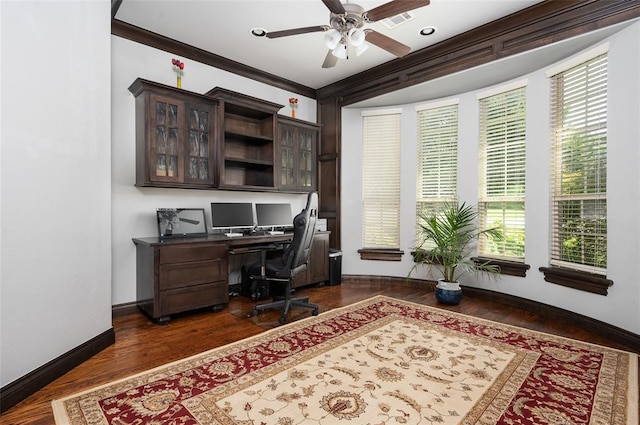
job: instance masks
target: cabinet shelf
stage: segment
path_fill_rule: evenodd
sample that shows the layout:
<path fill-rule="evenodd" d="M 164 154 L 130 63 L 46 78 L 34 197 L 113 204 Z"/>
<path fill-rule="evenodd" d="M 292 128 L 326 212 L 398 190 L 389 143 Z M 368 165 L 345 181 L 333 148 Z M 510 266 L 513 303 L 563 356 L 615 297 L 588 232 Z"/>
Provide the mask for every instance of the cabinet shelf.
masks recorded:
<path fill-rule="evenodd" d="M 266 167 L 273 167 L 273 161 L 270 161 L 253 159 L 234 157 L 226 157 L 225 162 L 232 166 L 241 166 L 245 165 L 247 166 Z"/>
<path fill-rule="evenodd" d="M 219 101 L 219 113 L 224 123 L 223 130 L 221 136 L 220 150 L 222 159 L 220 164 L 221 176 L 220 185 L 227 188 L 246 189 L 246 186 L 272 190 L 276 190 L 275 179 L 275 142 L 277 127 L 276 112 L 284 106 L 221 88 L 215 88 L 206 93 Z"/>
<path fill-rule="evenodd" d="M 273 143 L 273 137 L 269 136 L 265 136 L 253 134 L 244 133 L 225 130 L 225 139 L 236 139 L 241 140 L 248 143 L 262 144 L 267 143 Z"/>

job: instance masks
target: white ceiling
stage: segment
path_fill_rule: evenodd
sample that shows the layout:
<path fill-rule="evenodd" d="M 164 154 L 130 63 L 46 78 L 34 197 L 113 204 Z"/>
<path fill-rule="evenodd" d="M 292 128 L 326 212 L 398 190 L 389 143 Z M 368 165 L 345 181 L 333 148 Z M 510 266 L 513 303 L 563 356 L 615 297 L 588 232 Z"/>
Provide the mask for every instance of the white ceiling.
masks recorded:
<path fill-rule="evenodd" d="M 373 45 L 360 56 L 351 55 L 349 59 L 339 61 L 335 67 L 327 69 L 321 67 L 328 50 L 323 41 L 324 31 L 272 39 L 250 35 L 251 28 L 264 28 L 267 32 L 329 24 L 329 11 L 322 0 L 123 0 L 114 18 L 314 89 L 318 89 L 396 58 L 390 53 Z M 480 89 L 514 79 L 543 68 L 591 46 L 639 19 L 625 22 L 483 65 L 478 67 L 353 104 L 352 107 L 374 107 L 422 102 Z M 366 28 L 374 29 L 407 45 L 414 51 L 424 48 L 479 26 L 536 4 L 543 0 L 431 0 L 430 5 L 411 11 L 415 18 L 390 30 L 380 22 L 366 24 Z M 350 2 L 358 4 L 366 10 L 385 4 L 388 0 L 342 0 L 343 4 Z M 419 35 L 419 30 L 427 26 L 437 27 L 437 33 L 428 37 Z M 468 77 L 468 72 L 473 72 L 473 78 Z"/>
<path fill-rule="evenodd" d="M 117 19 L 218 55 L 315 89 L 320 88 L 370 68 L 395 59 L 393 55 L 374 45 L 360 56 L 350 55 L 349 59 L 339 60 L 335 67 L 327 69 L 321 67 L 328 50 L 323 41 L 324 31 L 272 39 L 250 35 L 250 30 L 257 27 L 272 31 L 329 24 L 329 10 L 320 0 L 124 0 L 115 15 Z M 540 2 L 542 0 L 432 0 L 430 5 L 411 11 L 415 18 L 390 30 L 379 21 L 365 25 L 411 47 L 413 52 Z M 369 10 L 387 2 L 387 0 L 348 0 Z M 419 35 L 419 30 L 428 25 L 438 28 L 435 34 L 427 37 Z"/>

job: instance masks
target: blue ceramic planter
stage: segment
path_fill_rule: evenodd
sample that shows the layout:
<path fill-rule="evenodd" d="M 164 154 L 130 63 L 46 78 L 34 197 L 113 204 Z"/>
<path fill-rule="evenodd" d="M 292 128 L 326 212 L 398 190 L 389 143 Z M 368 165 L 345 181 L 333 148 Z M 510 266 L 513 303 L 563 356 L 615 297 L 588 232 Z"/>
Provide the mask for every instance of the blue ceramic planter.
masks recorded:
<path fill-rule="evenodd" d="M 462 296 L 462 289 L 457 290 L 453 290 L 443 289 L 436 287 L 435 292 L 436 298 L 439 302 L 444 304 L 455 305 L 460 303 Z"/>

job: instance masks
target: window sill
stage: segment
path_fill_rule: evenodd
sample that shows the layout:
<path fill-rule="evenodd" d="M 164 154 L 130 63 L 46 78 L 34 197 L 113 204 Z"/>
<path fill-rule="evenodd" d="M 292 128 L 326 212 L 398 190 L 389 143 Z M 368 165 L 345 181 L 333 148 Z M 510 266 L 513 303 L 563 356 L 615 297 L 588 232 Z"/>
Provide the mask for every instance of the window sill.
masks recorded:
<path fill-rule="evenodd" d="M 388 261 L 401 261 L 401 258 L 404 252 L 398 249 L 379 249 L 363 248 L 358 250 L 361 260 Z"/>
<path fill-rule="evenodd" d="M 539 269 L 544 275 L 544 280 L 548 282 L 584 291 L 607 296 L 608 292 L 608 288 L 613 285 L 613 281 L 603 276 L 586 272 L 556 267 L 540 267 Z"/>
<path fill-rule="evenodd" d="M 477 264 L 482 264 L 488 261 L 490 265 L 497 265 L 500 269 L 499 274 L 520 277 L 526 277 L 527 270 L 530 270 L 530 265 L 524 263 L 512 261 L 491 258 L 485 257 L 473 257 L 472 260 Z"/>

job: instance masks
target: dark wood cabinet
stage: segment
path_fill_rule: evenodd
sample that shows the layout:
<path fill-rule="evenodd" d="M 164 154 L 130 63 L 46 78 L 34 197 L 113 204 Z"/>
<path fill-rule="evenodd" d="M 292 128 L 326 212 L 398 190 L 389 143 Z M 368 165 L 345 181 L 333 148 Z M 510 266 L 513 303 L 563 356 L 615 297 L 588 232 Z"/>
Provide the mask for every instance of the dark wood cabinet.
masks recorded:
<path fill-rule="evenodd" d="M 205 94 L 219 101 L 219 119 L 223 124 L 219 134 L 219 148 L 220 158 L 218 164 L 221 188 L 252 190 L 272 190 L 276 188 L 275 179 L 275 144 L 277 124 L 276 117 L 277 111 L 284 106 L 221 88 L 216 87 Z"/>
<path fill-rule="evenodd" d="M 215 310 L 222 309 L 229 301 L 229 280 L 228 259 L 230 254 L 257 253 L 264 244 L 285 244 L 291 241 L 292 233 L 286 233 L 282 235 L 262 235 L 227 238 L 223 235 L 213 235 L 190 238 L 162 239 L 157 237 L 133 238 L 136 248 L 136 302 L 138 307 L 151 318 L 161 324 L 169 323 L 171 315 L 201 308 L 211 307 Z M 329 281 L 329 240 L 330 232 L 323 231 L 315 233 L 309 257 L 307 270 L 298 276 L 294 283 L 293 288 Z M 274 251 L 273 255 L 281 255 L 281 252 Z"/>
<path fill-rule="evenodd" d="M 276 156 L 278 160 L 277 174 L 278 178 L 278 188 L 283 190 L 298 191 L 305 191 L 316 190 L 316 171 L 317 143 L 319 139 L 319 128 L 317 124 L 281 116 L 278 119 L 278 134 Z"/>
<path fill-rule="evenodd" d="M 191 310 L 207 307 L 222 308 L 228 303 L 228 248 L 226 244 L 213 242 L 195 242 L 187 239 L 182 242 L 150 243 L 141 239 L 133 239 L 136 245 L 137 265 L 137 280 L 136 287 L 138 307 L 158 323 L 165 324 L 170 321 L 170 315 Z"/>
<path fill-rule="evenodd" d="M 208 188 L 217 186 L 216 153 L 216 133 L 218 126 L 217 101 L 209 97 L 137 78 L 129 88 L 130 92 L 135 96 L 136 120 L 136 186 L 180 187 Z"/>
<path fill-rule="evenodd" d="M 278 115 L 282 105 L 217 87 L 203 95 L 137 78 L 129 88 L 135 98 L 136 122 L 136 186 L 209 189 L 214 188 L 235 190 L 305 192 L 316 189 L 318 144 L 320 136 L 320 126 L 314 123 Z"/>

